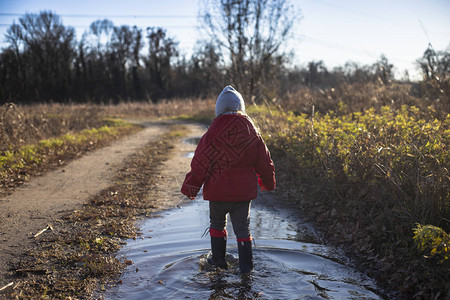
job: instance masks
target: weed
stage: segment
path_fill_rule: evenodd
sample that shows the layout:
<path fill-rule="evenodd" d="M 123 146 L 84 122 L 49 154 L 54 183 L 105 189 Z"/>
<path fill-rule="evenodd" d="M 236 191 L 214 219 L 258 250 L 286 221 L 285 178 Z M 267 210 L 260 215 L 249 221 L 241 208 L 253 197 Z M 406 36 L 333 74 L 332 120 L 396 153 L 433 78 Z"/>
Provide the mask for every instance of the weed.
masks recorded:
<path fill-rule="evenodd" d="M 450 258 L 450 238 L 448 234 L 440 228 L 435 226 L 429 225 L 424 225 L 417 224 L 417 226 L 414 230 L 414 240 L 417 245 L 419 250 L 429 252 L 429 255 L 436 256 L 440 258 L 440 263 L 443 263 Z"/>

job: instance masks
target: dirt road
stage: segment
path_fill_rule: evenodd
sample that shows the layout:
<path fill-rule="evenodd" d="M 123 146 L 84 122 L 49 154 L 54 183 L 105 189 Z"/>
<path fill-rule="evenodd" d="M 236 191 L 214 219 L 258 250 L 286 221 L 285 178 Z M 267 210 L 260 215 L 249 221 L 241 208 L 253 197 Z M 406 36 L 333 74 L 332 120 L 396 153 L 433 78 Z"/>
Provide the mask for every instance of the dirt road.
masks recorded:
<path fill-rule="evenodd" d="M 58 225 L 58 219 L 68 212 L 80 208 L 89 198 L 112 184 L 112 180 L 122 161 L 127 157 L 136 152 L 145 145 L 167 131 L 170 122 L 140 122 L 145 128 L 137 134 L 123 138 L 106 147 L 90 153 L 77 160 L 73 161 L 59 169 L 40 177 L 35 178 L 17 189 L 13 194 L 0 199 L 0 287 L 7 284 L 5 277 L 10 268 L 20 260 L 20 254 L 32 244 L 33 236 L 50 224 L 54 227 Z M 183 200 L 179 192 L 179 187 L 189 167 L 190 158 L 186 157 L 186 153 L 194 150 L 196 146 L 186 144 L 181 141 L 176 145 L 173 157 L 161 167 L 162 180 L 156 188 L 161 196 L 161 209 L 175 205 Z M 186 124 L 190 131 L 189 136 L 198 136 L 203 134 L 204 130 L 202 126 Z"/>

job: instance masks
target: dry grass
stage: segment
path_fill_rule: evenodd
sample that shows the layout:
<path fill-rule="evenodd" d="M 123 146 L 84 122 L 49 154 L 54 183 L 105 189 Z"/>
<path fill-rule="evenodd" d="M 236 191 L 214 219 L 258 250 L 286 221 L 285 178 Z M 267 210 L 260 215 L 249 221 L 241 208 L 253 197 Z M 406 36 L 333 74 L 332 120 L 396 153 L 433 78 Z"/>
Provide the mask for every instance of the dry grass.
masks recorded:
<path fill-rule="evenodd" d="M 184 116 L 214 115 L 214 100 L 209 100 L 178 99 L 180 100 L 162 101 L 157 103 L 147 102 L 125 102 L 114 105 L 84 104 L 72 104 L 68 105 L 56 104 L 18 105 L 12 103 L 7 103 L 0 107 L 0 147 L 0 154 L 5 151 L 18 149 L 22 146 L 34 144 L 41 140 L 59 137 L 68 133 L 76 133 L 86 129 L 98 128 L 106 124 L 109 117 L 130 118 L 144 118 L 151 119 Z"/>
<path fill-rule="evenodd" d="M 374 108 L 378 112 L 382 106 L 389 106 L 395 109 L 400 109 L 403 105 L 414 106 L 425 112 L 429 111 L 428 107 L 433 107 L 435 114 L 428 117 L 434 117 L 443 118 L 450 110 L 449 91 L 440 93 L 433 97 L 428 93 L 424 93 L 424 96 L 418 96 L 423 85 L 415 84 L 410 84 L 394 83 L 390 85 L 386 85 L 374 82 L 366 83 L 344 84 L 328 89 L 312 89 L 305 87 L 290 95 L 285 98 L 275 102 L 275 104 L 279 104 L 285 109 L 300 113 L 310 114 L 313 106 L 315 111 L 324 114 L 333 111 L 337 113 L 345 114 L 353 112 L 362 112 L 369 108 Z"/>
<path fill-rule="evenodd" d="M 114 105 L 104 105 L 94 106 L 105 116 L 112 116 L 124 118 L 162 118 L 183 116 L 215 115 L 214 114 L 215 99 L 174 99 L 176 100 L 165 101 L 161 101 L 157 103 L 147 102 L 124 102 Z"/>
<path fill-rule="evenodd" d="M 75 133 L 85 129 L 98 128 L 105 125 L 96 108 L 88 105 L 70 105 L 70 106 L 58 104 L 41 104 L 26 106 L 7 103 L 0 107 L 0 139 L 2 142 L 0 145 L 0 153 L 9 150 L 14 150 L 26 145 L 34 144 L 41 140 L 58 137 L 67 133 Z"/>

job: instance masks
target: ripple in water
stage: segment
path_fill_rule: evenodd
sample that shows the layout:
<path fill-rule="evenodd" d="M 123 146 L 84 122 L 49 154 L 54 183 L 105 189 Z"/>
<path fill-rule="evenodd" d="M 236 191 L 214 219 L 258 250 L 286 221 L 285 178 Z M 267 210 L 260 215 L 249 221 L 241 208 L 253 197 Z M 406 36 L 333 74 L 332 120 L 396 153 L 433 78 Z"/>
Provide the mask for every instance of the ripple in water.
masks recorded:
<path fill-rule="evenodd" d="M 198 198 L 187 206 L 165 212 L 161 216 L 146 220 L 141 226 L 143 235 L 141 239 L 129 240 L 120 253 L 135 262 L 122 277 L 122 283 L 108 290 L 104 296 L 108 299 L 181 299 L 311 299 L 382 299 L 377 294 L 376 287 L 370 279 L 346 265 L 346 258 L 335 250 L 318 243 L 313 232 L 307 225 L 303 226 L 266 208 L 252 205 L 251 218 L 251 230 L 256 242 L 253 249 L 255 269 L 250 275 L 240 275 L 239 270 L 237 247 L 231 226 L 228 229 L 227 260 L 230 266 L 229 270 L 215 270 L 205 261 L 210 251 L 209 234 L 202 238 L 202 234 L 209 225 L 208 202 Z"/>

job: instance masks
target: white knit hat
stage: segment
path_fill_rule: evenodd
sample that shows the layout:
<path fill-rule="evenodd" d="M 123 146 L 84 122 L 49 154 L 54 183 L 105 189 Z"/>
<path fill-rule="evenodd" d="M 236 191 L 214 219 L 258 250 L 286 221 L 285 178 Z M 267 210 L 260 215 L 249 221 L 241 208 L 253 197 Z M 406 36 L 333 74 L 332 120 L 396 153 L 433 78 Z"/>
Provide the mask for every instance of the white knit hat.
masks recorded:
<path fill-rule="evenodd" d="M 216 116 L 218 116 L 228 112 L 233 112 L 240 111 L 245 112 L 245 104 L 242 95 L 231 86 L 230 85 L 225 87 L 218 97 L 216 102 L 215 111 Z"/>

